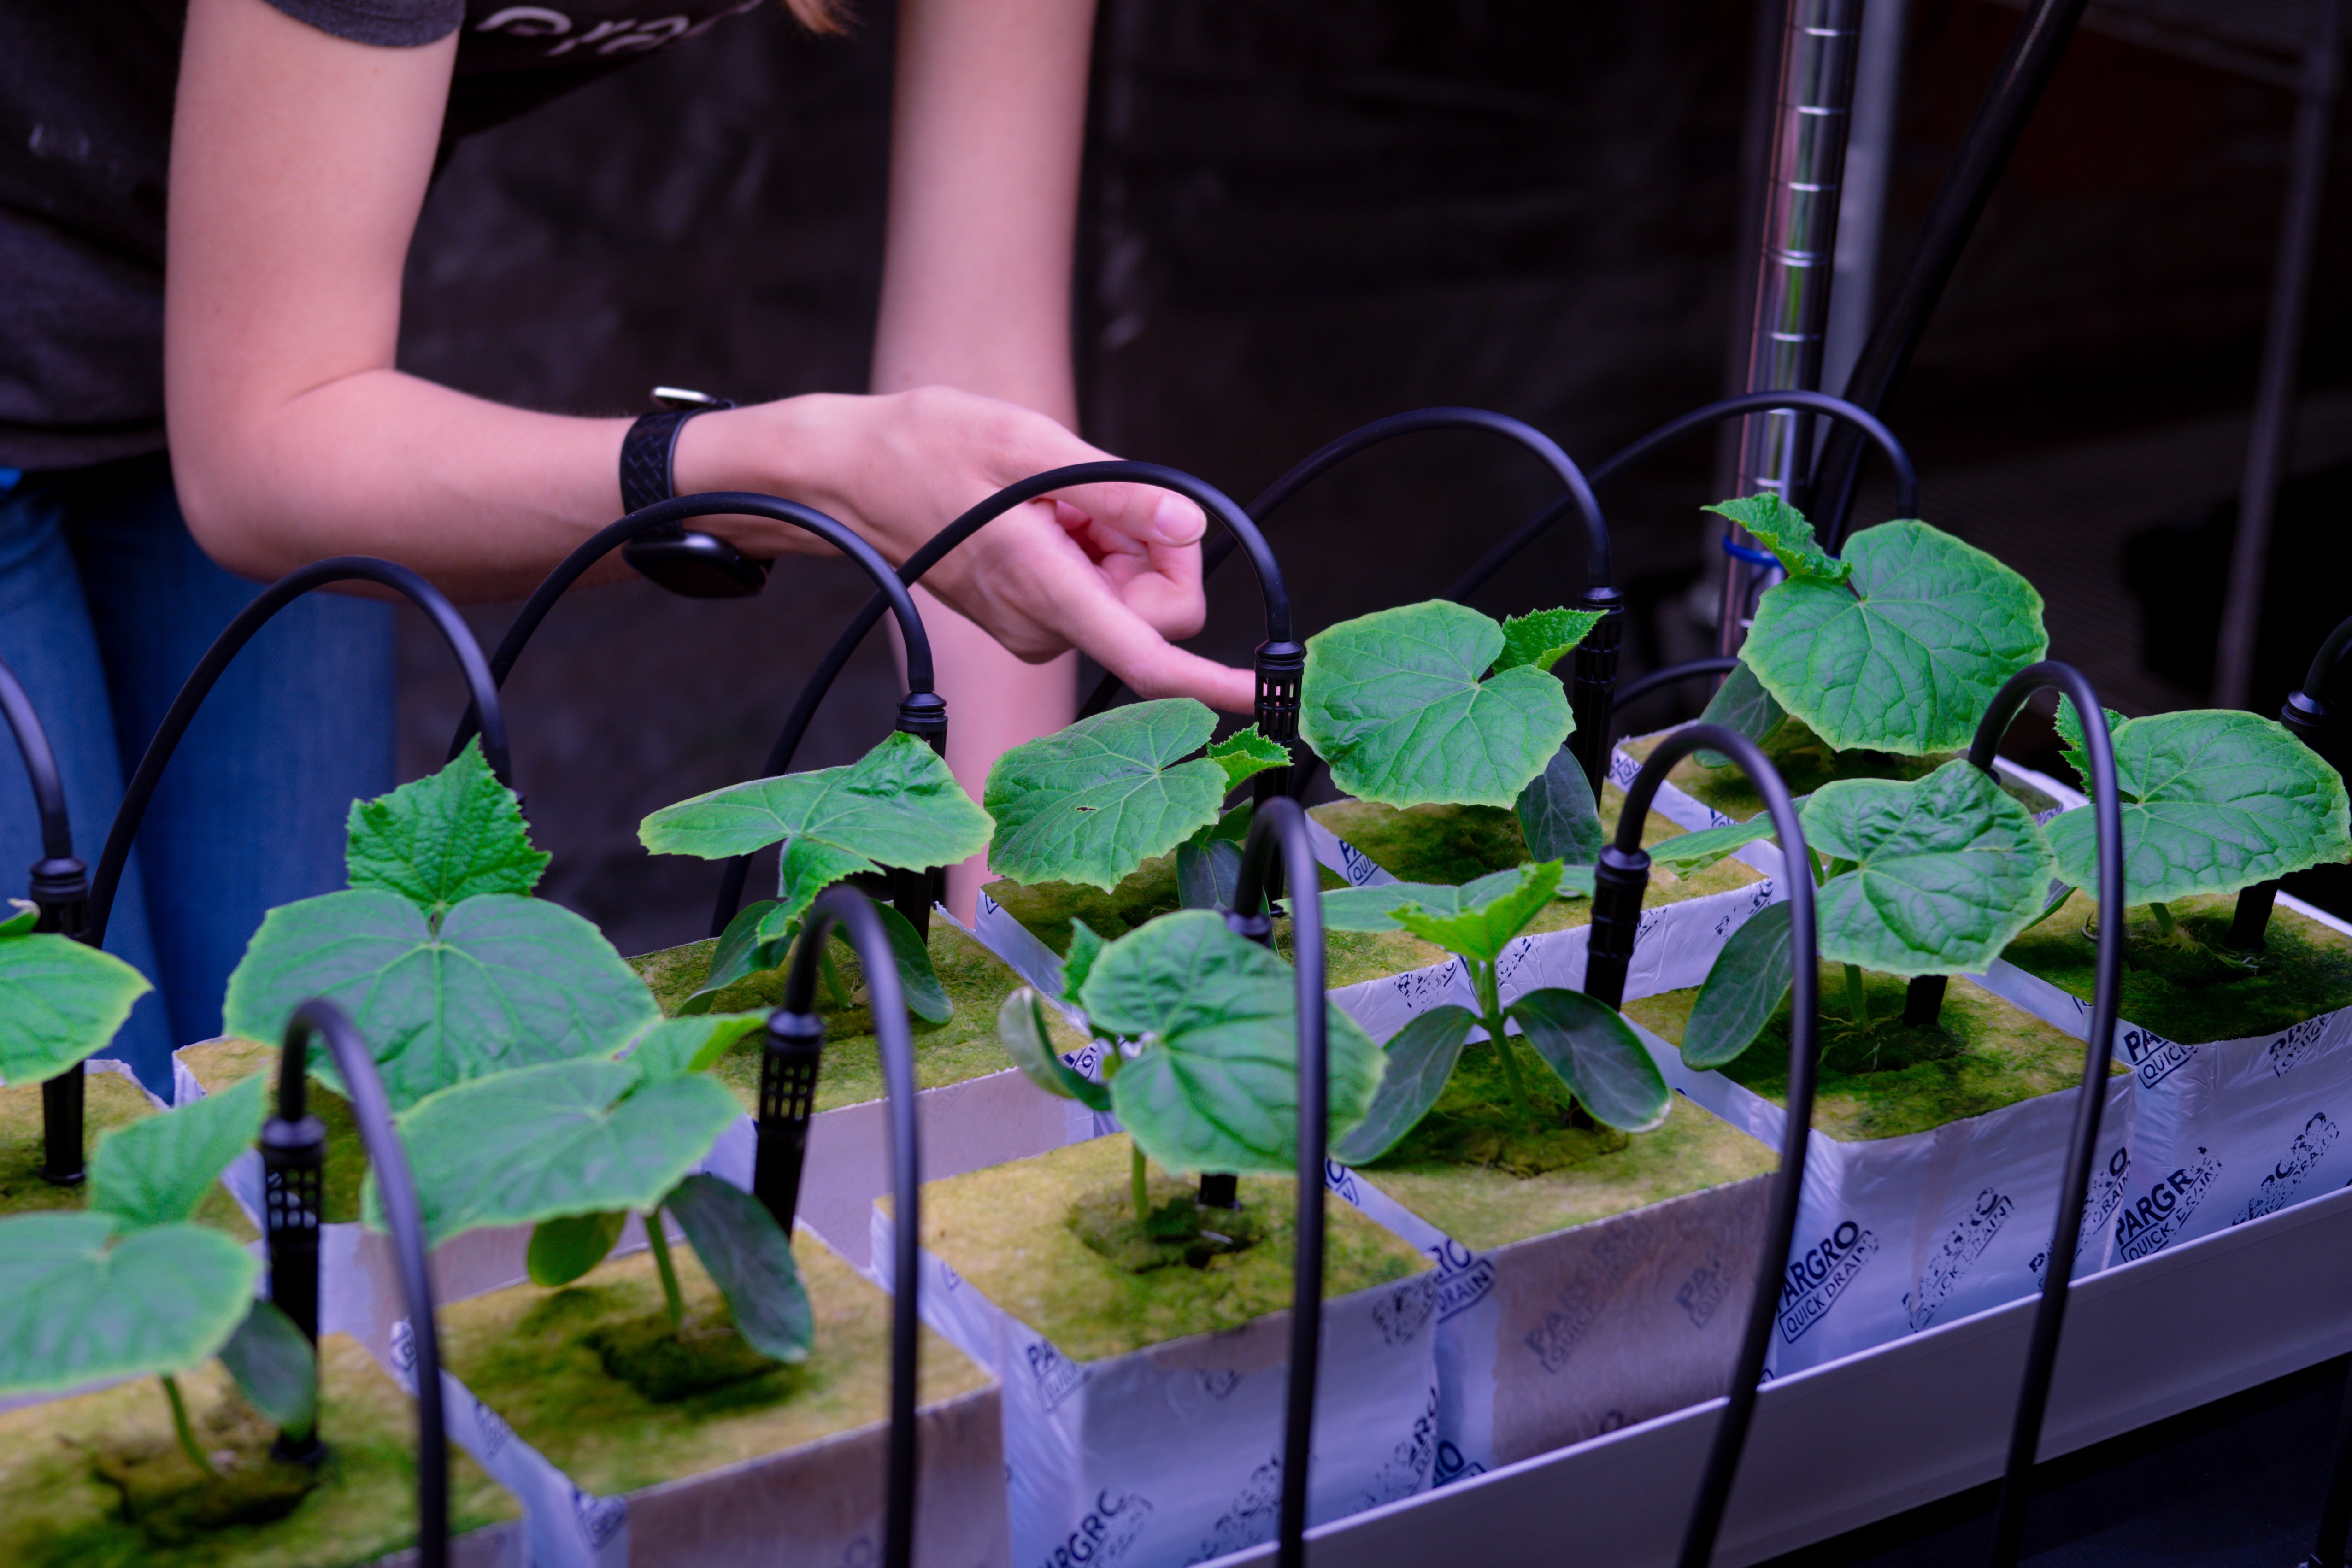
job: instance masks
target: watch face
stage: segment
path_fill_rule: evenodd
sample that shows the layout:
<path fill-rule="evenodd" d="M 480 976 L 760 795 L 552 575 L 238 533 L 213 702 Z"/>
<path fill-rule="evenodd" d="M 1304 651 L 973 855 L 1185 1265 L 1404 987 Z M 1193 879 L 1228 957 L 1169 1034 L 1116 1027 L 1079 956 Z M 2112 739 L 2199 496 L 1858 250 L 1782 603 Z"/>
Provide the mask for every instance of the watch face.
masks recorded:
<path fill-rule="evenodd" d="M 624 559 L 646 579 L 680 596 L 699 599 L 728 599 L 755 596 L 764 588 L 770 563 L 748 558 L 723 541 L 707 534 L 688 531 L 675 537 L 639 538 L 624 546 Z"/>

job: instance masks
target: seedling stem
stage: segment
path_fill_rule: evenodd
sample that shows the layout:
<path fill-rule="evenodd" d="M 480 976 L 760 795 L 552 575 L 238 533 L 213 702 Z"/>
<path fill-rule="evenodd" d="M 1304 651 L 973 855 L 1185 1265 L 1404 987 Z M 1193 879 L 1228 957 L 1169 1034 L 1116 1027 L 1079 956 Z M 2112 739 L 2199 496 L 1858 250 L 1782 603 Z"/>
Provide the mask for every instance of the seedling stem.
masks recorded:
<path fill-rule="evenodd" d="M 674 1331 L 682 1326 L 684 1312 L 682 1298 L 665 1230 L 665 1222 L 658 1204 L 646 1215 L 646 1229 L 665 1297 L 667 1315 Z"/>
<path fill-rule="evenodd" d="M 1844 966 L 1846 991 L 1854 1025 L 1859 1030 L 1868 1028 L 1869 1019 L 1862 967 L 1850 963 Z"/>
<path fill-rule="evenodd" d="M 2167 939 L 2172 939 L 2176 935 L 2177 927 L 2175 919 L 2164 902 L 2152 902 L 2149 906 L 2156 919 L 2160 935 Z"/>
<path fill-rule="evenodd" d="M 162 1375 L 161 1380 L 170 1404 L 177 1439 L 183 1450 L 199 1470 L 208 1476 L 217 1476 L 217 1471 L 197 1441 L 192 1428 L 183 1395 L 174 1377 L 169 1374 Z"/>
<path fill-rule="evenodd" d="M 1150 1211 L 1147 1179 L 1147 1159 L 1139 1145 L 1131 1145 L 1131 1197 L 1137 1220 L 1139 1226 L 1148 1222 Z"/>

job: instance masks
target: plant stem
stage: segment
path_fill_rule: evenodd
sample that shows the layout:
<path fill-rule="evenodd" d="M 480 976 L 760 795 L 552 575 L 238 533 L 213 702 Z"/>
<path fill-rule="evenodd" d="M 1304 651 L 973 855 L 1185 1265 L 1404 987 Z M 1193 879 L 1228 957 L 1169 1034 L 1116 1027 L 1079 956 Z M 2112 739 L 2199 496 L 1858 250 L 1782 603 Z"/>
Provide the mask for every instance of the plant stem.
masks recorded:
<path fill-rule="evenodd" d="M 163 1375 L 161 1380 L 170 1404 L 178 1441 L 183 1450 L 199 1470 L 208 1476 L 216 1476 L 217 1472 L 199 1445 L 193 1431 L 184 1398 L 175 1378 L 170 1375 Z"/>
<path fill-rule="evenodd" d="M 1137 1222 L 1141 1226 L 1148 1221 L 1150 1207 L 1149 1204 L 1146 1158 L 1139 1145 L 1134 1145 L 1131 1139 L 1131 1196 Z"/>
<path fill-rule="evenodd" d="M 2176 921 L 2164 902 L 2152 902 L 2149 906 L 2156 918 L 2160 935 L 2170 939 L 2176 934 Z"/>
<path fill-rule="evenodd" d="M 1868 1009 L 1864 989 L 1863 971 L 1860 966 L 1849 963 L 1844 966 L 1846 989 L 1853 1019 L 1857 1029 L 1866 1029 L 1869 1022 Z"/>
<path fill-rule="evenodd" d="M 1513 1049 L 1505 1031 L 1505 1019 L 1499 1012 L 1488 1014 L 1482 1021 L 1498 1055 L 1512 1098 L 1524 1118 L 1532 1121 L 1535 1110 Z"/>
<path fill-rule="evenodd" d="M 684 1311 L 682 1298 L 665 1230 L 665 1224 L 660 1207 L 656 1205 L 646 1214 L 646 1228 L 649 1244 L 663 1289 L 668 1318 L 674 1331 L 682 1326 Z"/>
<path fill-rule="evenodd" d="M 846 1009 L 851 1006 L 853 998 L 838 970 L 834 954 L 829 946 L 820 954 L 820 972 L 831 1003 L 836 1009 Z"/>

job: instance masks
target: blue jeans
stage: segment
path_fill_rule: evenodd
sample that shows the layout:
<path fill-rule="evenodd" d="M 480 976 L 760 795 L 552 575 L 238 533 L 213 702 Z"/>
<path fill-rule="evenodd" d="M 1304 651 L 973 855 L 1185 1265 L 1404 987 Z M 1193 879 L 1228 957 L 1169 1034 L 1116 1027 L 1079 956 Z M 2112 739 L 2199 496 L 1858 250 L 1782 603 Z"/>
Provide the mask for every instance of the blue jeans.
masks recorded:
<path fill-rule="evenodd" d="M 268 909 L 344 885 L 344 826 L 351 800 L 380 794 L 395 782 L 394 617 L 389 604 L 313 592 L 285 607 L 229 665 L 184 737 L 149 808 L 116 899 L 105 945 L 156 983 L 105 1055 L 126 1059 L 152 1087 L 168 1088 L 172 1049 L 217 1035 L 226 981 Z M 258 590 L 208 559 L 188 533 L 162 455 L 75 470 L 25 475 L 0 491 L 0 653 L 40 716 L 63 774 L 77 853 L 95 870 L 124 786 L 183 682 L 215 636 Z M 4 725 L 0 725 L 0 892 L 17 896 L 39 852 L 38 821 Z"/>

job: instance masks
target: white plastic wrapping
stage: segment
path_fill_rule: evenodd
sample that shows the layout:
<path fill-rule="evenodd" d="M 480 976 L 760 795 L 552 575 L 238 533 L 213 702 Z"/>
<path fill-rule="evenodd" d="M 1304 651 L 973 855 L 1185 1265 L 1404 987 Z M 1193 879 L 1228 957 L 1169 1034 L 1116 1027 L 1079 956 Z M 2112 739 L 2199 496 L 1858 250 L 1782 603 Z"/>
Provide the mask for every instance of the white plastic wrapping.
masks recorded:
<path fill-rule="evenodd" d="M 1279 1312 L 1230 1332 L 1189 1337 L 1097 1362 L 1076 1362 L 997 1306 L 929 1250 L 921 1252 L 921 1315 L 933 1328 L 1002 1380 L 1007 1506 L 1014 1561 L 1051 1568 L 1112 1563 L 1119 1568 L 1177 1568 L 1272 1539 L 1277 1523 L 1289 1318 Z M 1309 1498 L 1310 1524 L 1415 1494 L 1429 1484 L 1437 1449 L 1436 1281 L 1427 1272 L 1325 1302 Z M 871 1253 L 887 1286 L 892 1266 L 892 1218 L 875 1209 Z"/>

